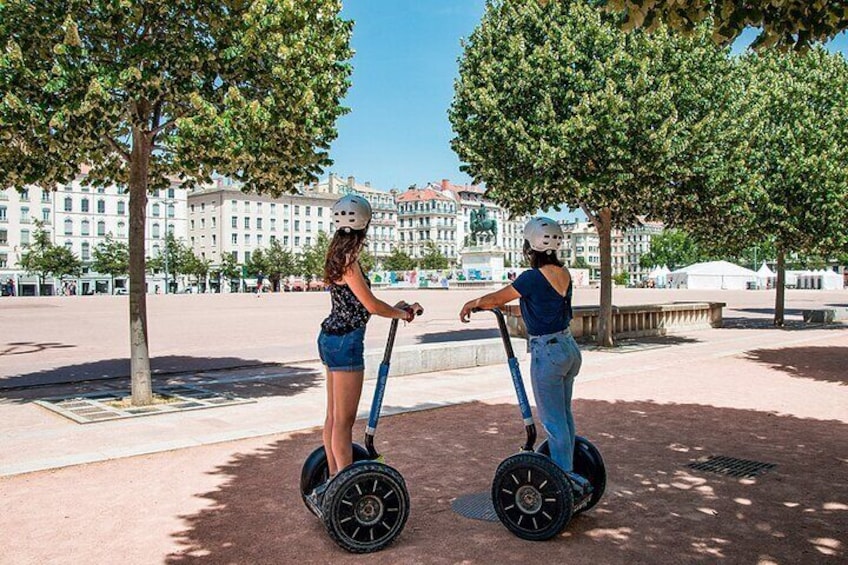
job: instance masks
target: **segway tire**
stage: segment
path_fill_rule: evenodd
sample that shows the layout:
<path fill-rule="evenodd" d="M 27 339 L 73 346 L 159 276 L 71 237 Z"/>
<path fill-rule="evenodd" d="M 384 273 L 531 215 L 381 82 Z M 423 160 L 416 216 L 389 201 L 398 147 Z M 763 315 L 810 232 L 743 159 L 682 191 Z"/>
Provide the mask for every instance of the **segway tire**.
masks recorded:
<path fill-rule="evenodd" d="M 547 540 L 559 534 L 571 520 L 573 505 L 573 494 L 571 484 L 558 466 L 546 456 L 532 452 L 524 452 L 509 457 L 500 464 L 495 474 L 492 486 L 492 501 L 500 521 L 514 534 L 523 539 L 534 541 Z"/>
<path fill-rule="evenodd" d="M 331 481 L 324 495 L 322 510 L 325 528 L 332 539 L 341 547 L 351 553 L 369 553 L 381 550 L 391 544 L 401 533 L 408 518 L 410 506 L 409 496 L 404 480 L 398 471 L 387 465 L 371 461 L 364 461 L 353 464 L 342 471 Z"/>
<path fill-rule="evenodd" d="M 589 502 L 574 513 L 577 514 L 585 512 L 596 506 L 601 499 L 605 491 L 607 478 L 604 460 L 596 446 L 583 436 L 576 436 L 573 460 L 574 471 L 589 481 L 593 489 Z M 550 450 L 547 439 L 537 447 L 536 452 L 550 458 Z"/>
<path fill-rule="evenodd" d="M 329 477 L 329 469 L 324 447 L 320 446 L 313 451 L 307 458 L 303 464 L 300 481 L 300 488 L 302 499 L 306 507 L 315 515 L 315 512 L 311 505 L 307 503 L 306 497 L 318 486 L 327 481 Z M 353 443 L 353 462 L 359 461 L 368 460 L 369 456 L 367 450 L 361 445 Z"/>

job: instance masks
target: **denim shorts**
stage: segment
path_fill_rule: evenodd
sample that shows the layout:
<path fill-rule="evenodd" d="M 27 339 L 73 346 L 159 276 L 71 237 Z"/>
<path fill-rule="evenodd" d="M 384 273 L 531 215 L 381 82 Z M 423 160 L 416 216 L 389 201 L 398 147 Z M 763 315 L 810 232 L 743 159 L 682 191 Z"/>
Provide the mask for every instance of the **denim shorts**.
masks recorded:
<path fill-rule="evenodd" d="M 318 347 L 320 359 L 327 368 L 332 371 L 359 371 L 364 370 L 364 346 L 365 326 L 342 335 L 332 335 L 321 331 L 318 338 Z"/>

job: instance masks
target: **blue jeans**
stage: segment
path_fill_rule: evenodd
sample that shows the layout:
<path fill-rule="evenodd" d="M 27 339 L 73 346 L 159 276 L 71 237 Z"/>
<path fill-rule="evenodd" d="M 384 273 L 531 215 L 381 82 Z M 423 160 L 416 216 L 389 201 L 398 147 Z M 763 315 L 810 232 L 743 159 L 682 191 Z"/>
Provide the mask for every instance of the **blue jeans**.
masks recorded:
<path fill-rule="evenodd" d="M 322 329 L 318 338 L 318 348 L 321 361 L 332 371 L 343 371 L 350 372 L 364 370 L 364 346 L 365 326 L 342 335 L 327 334 Z"/>
<path fill-rule="evenodd" d="M 565 471 L 573 471 L 573 456 L 576 432 L 571 407 L 574 379 L 581 367 L 582 355 L 570 331 L 567 329 L 561 332 L 530 337 L 531 363 L 531 381 L 540 420 L 547 434 L 552 460 Z"/>

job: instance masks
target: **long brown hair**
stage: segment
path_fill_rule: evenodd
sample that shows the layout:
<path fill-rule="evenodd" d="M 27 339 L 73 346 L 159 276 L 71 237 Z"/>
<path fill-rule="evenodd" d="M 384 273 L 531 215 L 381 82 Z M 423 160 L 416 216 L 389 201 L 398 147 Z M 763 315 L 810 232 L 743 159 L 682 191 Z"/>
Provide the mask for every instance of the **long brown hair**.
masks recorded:
<path fill-rule="evenodd" d="M 330 243 L 325 261 L 324 272 L 324 282 L 328 284 L 334 283 L 342 279 L 344 275 L 358 259 L 361 250 L 365 242 L 368 228 L 361 230 L 349 230 L 341 229 L 336 231 Z"/>

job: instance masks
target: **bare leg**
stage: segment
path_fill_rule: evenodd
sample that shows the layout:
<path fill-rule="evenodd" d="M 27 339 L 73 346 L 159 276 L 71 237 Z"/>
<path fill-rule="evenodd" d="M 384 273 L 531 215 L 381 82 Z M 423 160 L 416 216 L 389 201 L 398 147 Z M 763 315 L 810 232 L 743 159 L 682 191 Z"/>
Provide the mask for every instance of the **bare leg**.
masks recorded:
<path fill-rule="evenodd" d="M 334 421 L 333 373 L 325 367 L 326 371 L 327 404 L 325 420 L 322 437 L 329 469 L 330 476 L 335 475 L 338 471 L 338 467 L 336 463 L 332 448 L 332 437 Z"/>
<path fill-rule="evenodd" d="M 332 378 L 333 388 L 333 404 L 332 451 L 337 469 L 341 470 L 352 463 L 352 429 L 355 421 L 362 389 L 364 371 L 349 372 L 345 371 L 335 371 Z"/>

